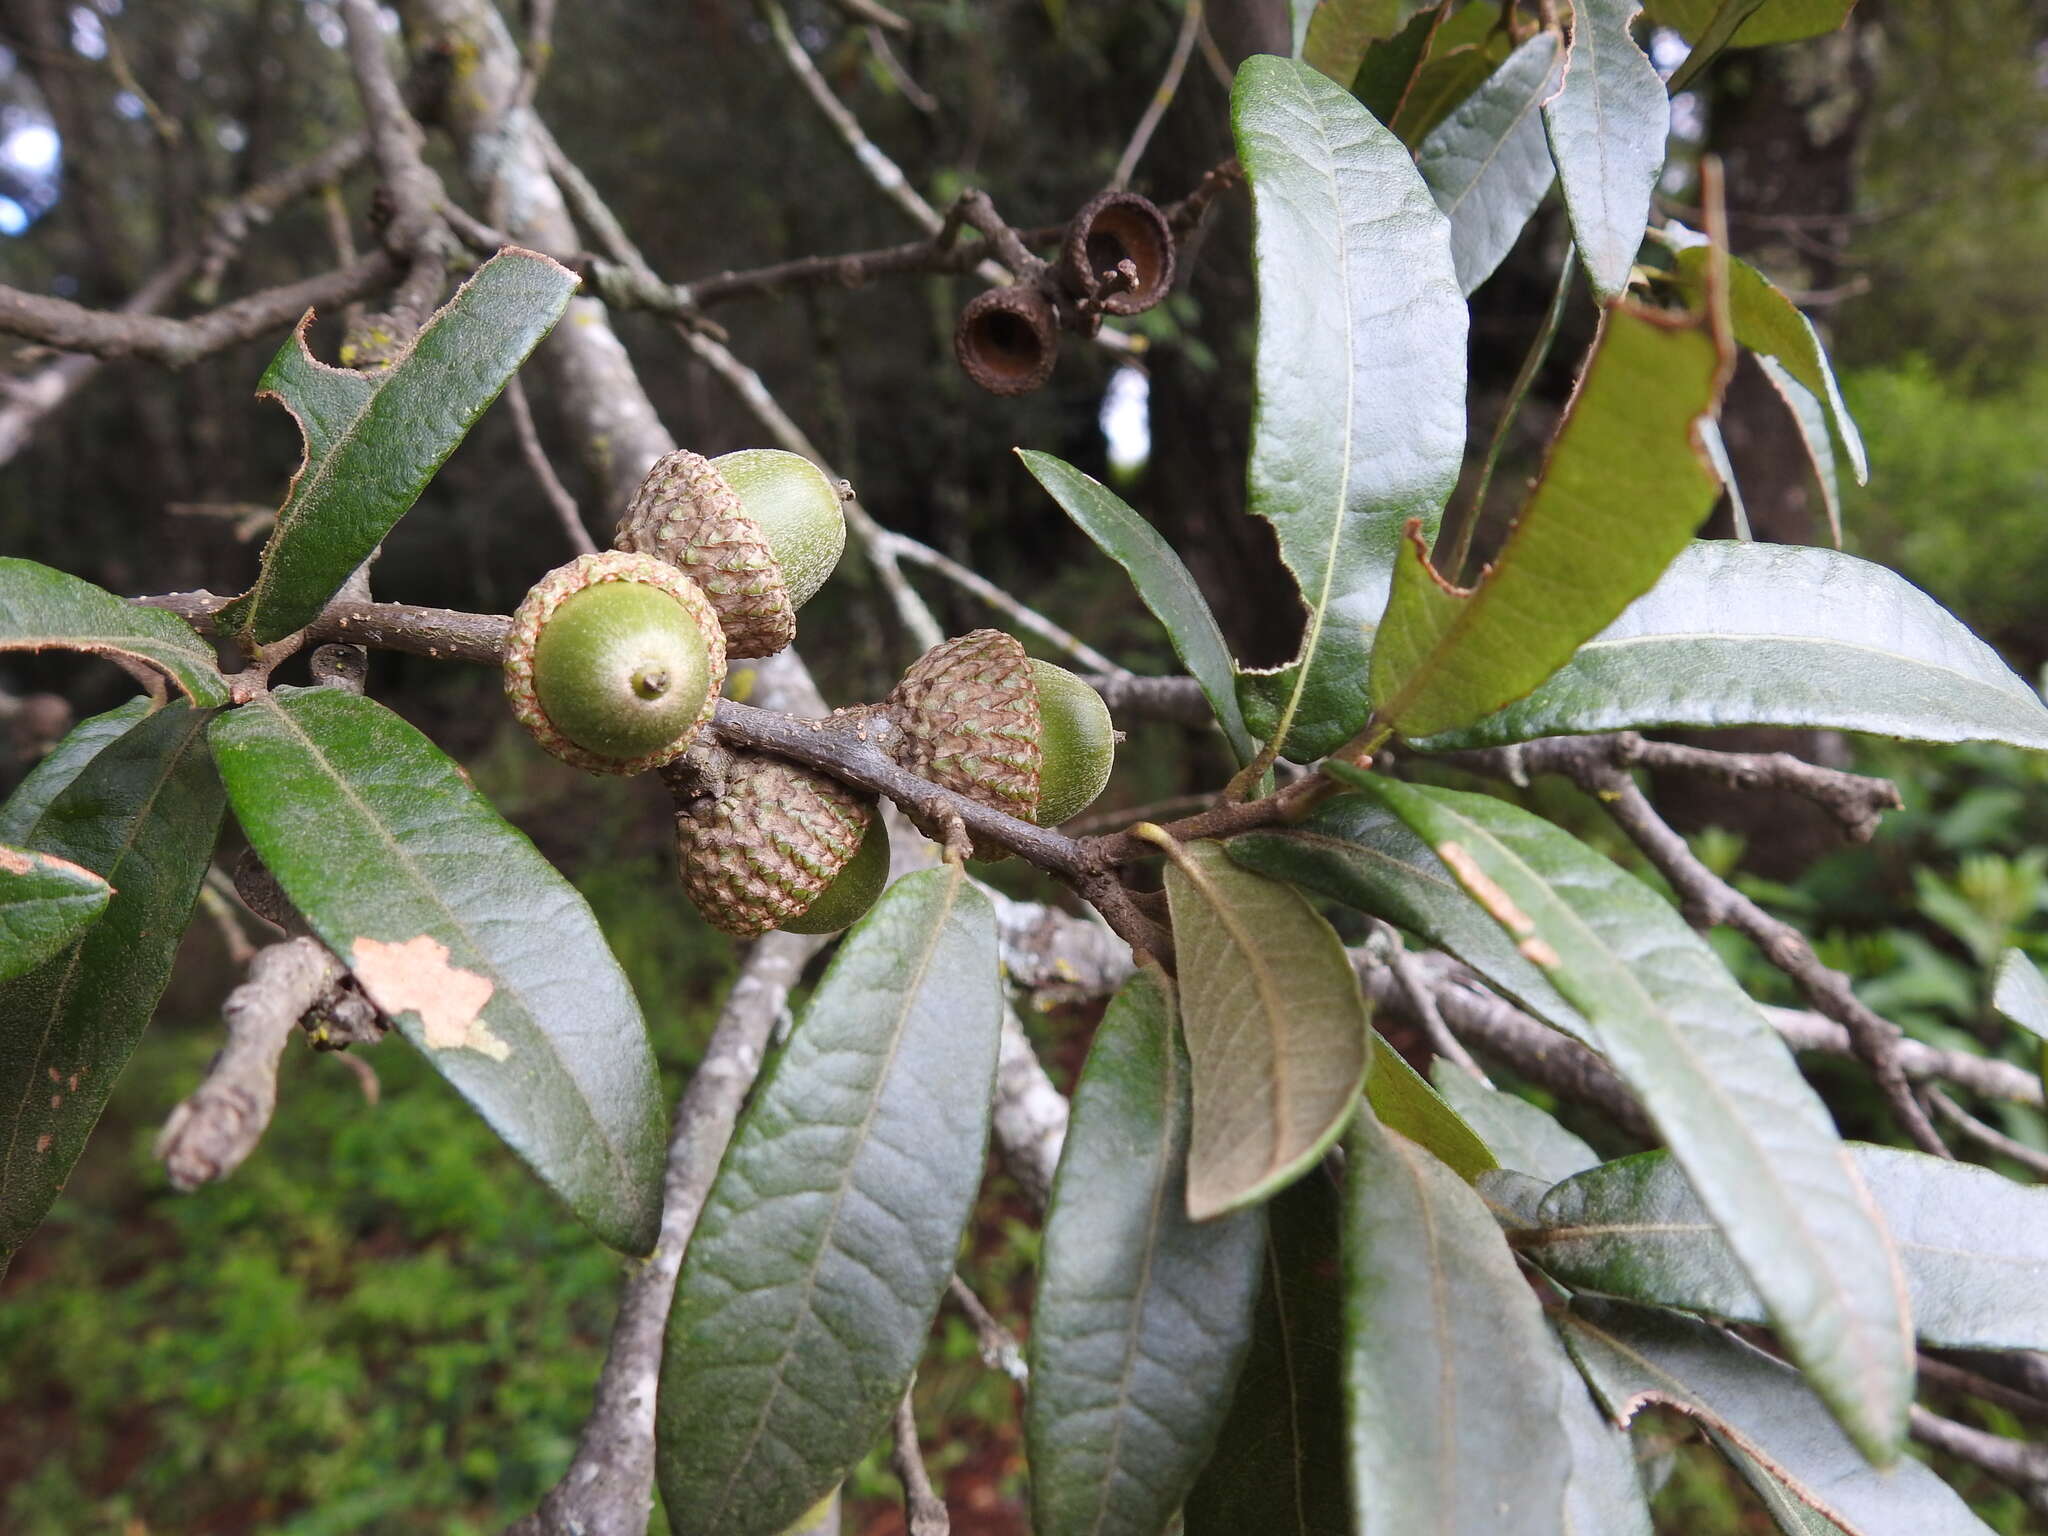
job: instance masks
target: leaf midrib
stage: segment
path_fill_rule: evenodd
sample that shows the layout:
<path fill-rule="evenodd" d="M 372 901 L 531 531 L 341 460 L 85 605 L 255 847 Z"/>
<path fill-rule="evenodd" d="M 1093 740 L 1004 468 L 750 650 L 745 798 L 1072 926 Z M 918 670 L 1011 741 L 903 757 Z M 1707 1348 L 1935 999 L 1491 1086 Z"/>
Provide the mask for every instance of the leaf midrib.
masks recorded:
<path fill-rule="evenodd" d="M 1722 1122 L 1733 1127 L 1767 1177 L 1765 1183 L 1779 1190 L 1778 1204 L 1790 1212 L 1785 1227 L 1798 1233 L 1808 1253 L 1817 1259 L 1817 1272 L 1829 1279 L 1829 1291 L 1839 1297 L 1842 1288 L 1834 1266 L 1826 1261 L 1827 1248 L 1805 1224 L 1806 1204 L 1792 1198 L 1775 1177 L 1776 1170 L 1745 1117 L 1734 1112 L 1718 1076 L 1706 1070 L 1693 1049 L 1689 1036 L 1672 1021 L 1664 1008 L 1618 956 L 1602 960 L 1603 970 L 1619 973 L 1620 983 L 1615 990 L 1640 1000 L 1644 1017 L 1664 1020 L 1670 1056 L 1683 1058 L 1722 1110 Z M 1559 919 L 1578 929 L 1595 956 L 1611 956 L 1604 940 L 1534 870 L 1492 832 L 1447 806 L 1443 811 L 1489 841 L 1525 877 L 1536 884 L 1541 900 Z M 1883 1388 L 1886 1374 L 1878 1362 L 1860 1358 L 1864 1351 L 1857 1349 L 1859 1375 Z M 1730 1246 L 1740 1267 L 1749 1272 L 1749 1264 L 1731 1238 Z M 1587 1018 L 1597 1034 L 1602 1028 L 1599 1018 L 1589 1013 Z M 1765 1288 L 1753 1272 L 1748 1276 L 1762 1297 Z M 1851 1329 L 1849 1337 L 1862 1337 L 1868 1322 Z M 1884 1401 L 1887 1394 L 1882 1390 L 1869 1394 L 1872 1401 Z M 1841 1161 L 1854 1179 L 1853 1167 L 1844 1151 Z M 1896 1253 L 1893 1257 L 1894 1281 L 1898 1282 Z"/>
<path fill-rule="evenodd" d="M 809 1314 L 819 1272 L 828 1253 L 847 1192 L 854 1184 L 854 1171 L 867 1144 L 882 1096 L 903 1042 L 909 1015 L 916 1007 L 923 984 L 951 918 L 965 874 L 957 862 L 944 866 L 951 875 L 937 919 L 930 925 L 929 936 L 906 985 L 901 992 L 902 1002 L 891 1028 L 888 1052 L 876 1075 L 857 1134 L 856 1148 L 836 1189 L 799 1292 L 798 1318 Z M 750 1464 L 760 1444 L 784 1385 L 787 1369 L 797 1350 L 799 1327 L 792 1325 L 776 1365 L 759 1415 L 710 1514 L 709 1524 L 715 1527 L 731 1503 L 735 1487 Z"/>

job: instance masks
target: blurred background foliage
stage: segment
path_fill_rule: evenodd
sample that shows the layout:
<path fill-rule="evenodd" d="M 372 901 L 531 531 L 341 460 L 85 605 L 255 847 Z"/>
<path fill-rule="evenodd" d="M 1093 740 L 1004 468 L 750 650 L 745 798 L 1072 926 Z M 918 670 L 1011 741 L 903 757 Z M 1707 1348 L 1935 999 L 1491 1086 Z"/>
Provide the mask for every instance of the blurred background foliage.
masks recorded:
<path fill-rule="evenodd" d="M 0 1287 L 0 1532 L 486 1532 L 531 1507 L 567 1459 L 600 1360 L 619 1270 L 402 1046 L 367 1054 L 381 1097 L 329 1057 L 288 1056 L 278 1121 L 258 1154 L 223 1186 L 175 1197 L 148 1152 L 157 1125 L 203 1070 L 232 973 L 217 930 L 202 921 L 190 934 L 171 992 L 65 1196 Z M 2048 465 L 2039 425 L 2048 406 L 2048 2 L 1865 0 L 1845 33 L 1793 48 L 1727 56 L 1680 105 L 1680 164 L 1711 148 L 1728 156 L 1737 248 L 1802 295 L 1832 334 L 1874 462 L 1870 487 L 1846 490 L 1847 543 L 1926 585 L 2033 676 L 2048 659 Z M 325 0 L 0 0 L 0 281 L 109 306 L 202 232 L 208 209 L 356 123 L 338 19 Z M 1122 582 L 1014 463 L 1018 443 L 1111 475 L 1100 417 L 1117 361 L 1071 344 L 1049 389 L 1017 402 L 977 395 L 952 365 L 950 331 L 971 279 L 919 279 L 738 301 L 715 318 L 883 521 L 975 567 L 1138 671 L 1168 671 L 1172 654 Z M 538 106 L 665 277 L 677 279 L 914 236 L 791 84 L 747 0 L 562 6 Z M 1804 844 L 1773 819 L 1700 808 L 1694 845 L 1860 979 L 1864 997 L 1927 1041 L 2034 1061 L 1987 1008 L 1988 966 L 2008 943 L 2048 960 L 2048 765 L 2018 752 L 1821 743 L 1899 781 L 1908 804 L 1867 847 Z M 825 0 L 797 0 L 798 31 L 837 91 L 935 203 L 977 184 L 1019 225 L 1060 221 L 1103 183 L 1163 69 L 1181 18 L 1173 1 L 908 0 L 893 66 Z M 165 372 L 113 363 L 0 470 L 0 546 L 128 592 L 245 584 L 257 546 L 203 507 L 274 507 L 299 451 L 287 417 L 251 396 L 270 342 Z M 593 781 L 538 755 L 507 723 L 491 676 L 379 655 L 372 688 L 438 739 L 591 898 L 640 994 L 672 1089 L 700 1051 L 732 962 L 677 890 L 657 786 Z M 1253 314 L 1244 200 L 1229 197 L 1183 258 L 1181 291 L 1143 324 L 1147 456 L 1117 481 L 1187 556 L 1247 661 L 1290 655 L 1298 622 L 1263 525 L 1241 515 Z M 376 586 L 389 599 L 504 612 L 566 550 L 499 410 L 488 415 L 387 545 Z M 1014 1393 L 949 1308 L 918 1386 L 927 1445 L 963 1536 L 1021 1532 L 1024 1487 Z M 1483 446 L 1550 291 L 1563 225 L 1553 205 L 1474 302 L 1472 437 Z M 878 697 L 909 655 L 870 577 L 855 560 L 804 615 L 804 653 L 834 703 Z M 1769 394 L 1737 386 L 1727 427 L 1753 515 L 1767 537 L 1825 538 L 1814 486 Z M 627 315 L 619 326 L 665 419 L 687 445 L 713 454 L 759 441 L 745 410 L 659 324 Z M 1664 1530 L 1705 1535 L 1768 1529 L 1754 1505 L 1674 1419 L 1641 1436 Z M 1229 151 L 1226 97 L 1204 47 L 1137 174 L 1138 189 L 1175 199 Z M 1022 1200 L 991 1176 L 962 1270 L 996 1311 L 1021 1328 L 1036 1245 Z M 1127 744 L 1108 805 L 1136 806 L 1220 782 L 1221 751 L 1161 727 Z M 302 275 L 334 259 L 315 199 L 284 210 L 226 272 L 221 297 Z M 1497 527 L 1535 461 L 1593 321 L 1581 295 L 1498 480 Z M 59 692 L 83 715 L 127 692 L 111 667 L 8 657 L 0 686 Z M 1211 0 L 1210 34 L 1224 59 L 1274 42 L 1275 0 Z M 893 1480 L 874 1457 L 849 1485 L 848 1532 L 900 1530 Z M 1070 1083 L 1094 1020 L 1084 1012 L 1032 1020 L 1055 1074 Z M 1819 1069 L 1845 1130 L 1876 1134 L 1884 1118 L 1860 1077 Z M 541 397 L 540 428 L 597 529 L 610 523 Z M 1540 784 L 1541 805 L 1626 858 L 1594 808 Z M 972 600 L 912 573 L 953 633 L 991 620 Z M 2024 1529 L 2015 1500 L 1945 1465 L 1997 1529 Z M 1766 1001 L 1785 1002 L 1783 977 L 1729 943 L 1729 960 Z M 2010 1109 L 2000 1129 L 2048 1149 L 2041 1116 Z M 359 240 L 370 200 L 361 174 L 339 192 Z M 19 717 L 2 789 L 39 740 Z M 1691 193 L 1681 169 L 1664 189 L 1681 218 Z"/>

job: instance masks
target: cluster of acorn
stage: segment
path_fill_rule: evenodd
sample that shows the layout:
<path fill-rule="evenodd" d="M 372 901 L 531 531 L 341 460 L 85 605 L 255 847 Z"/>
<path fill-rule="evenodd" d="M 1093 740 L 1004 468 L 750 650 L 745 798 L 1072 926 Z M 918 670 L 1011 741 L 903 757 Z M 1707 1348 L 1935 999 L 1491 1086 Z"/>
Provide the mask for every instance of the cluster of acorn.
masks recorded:
<path fill-rule="evenodd" d="M 506 691 L 516 716 L 549 752 L 591 772 L 628 775 L 662 767 L 686 752 L 715 711 L 729 659 L 770 656 L 794 641 L 796 610 L 816 592 L 839 560 L 846 534 L 840 490 L 804 457 L 776 450 L 746 450 L 713 460 L 680 451 L 658 461 L 632 500 L 610 551 L 580 557 L 550 573 L 530 591 L 515 613 L 503 660 Z M 1054 826 L 1092 803 L 1110 776 L 1114 736 L 1101 696 L 1071 672 L 1027 657 L 1014 636 L 984 629 L 946 642 L 919 659 L 876 711 L 893 726 L 879 735 L 901 766 L 947 788 L 1037 825 Z M 678 797 L 677 834 L 684 888 L 707 922 L 742 938 L 776 928 L 831 933 L 860 918 L 887 884 L 889 844 L 875 801 L 820 773 L 765 754 L 734 752 L 716 794 Z"/>
<path fill-rule="evenodd" d="M 1069 222 L 1058 257 L 1052 263 L 1033 262 L 1014 284 L 982 291 L 963 309 L 955 330 L 955 353 L 963 369 L 976 384 L 995 395 L 1020 395 L 1045 385 L 1055 366 L 1060 326 L 1093 335 L 1105 315 L 1133 316 L 1157 305 L 1173 287 L 1176 246 L 1168 220 L 1152 202 L 1136 193 L 1112 190 L 1097 195 Z"/>

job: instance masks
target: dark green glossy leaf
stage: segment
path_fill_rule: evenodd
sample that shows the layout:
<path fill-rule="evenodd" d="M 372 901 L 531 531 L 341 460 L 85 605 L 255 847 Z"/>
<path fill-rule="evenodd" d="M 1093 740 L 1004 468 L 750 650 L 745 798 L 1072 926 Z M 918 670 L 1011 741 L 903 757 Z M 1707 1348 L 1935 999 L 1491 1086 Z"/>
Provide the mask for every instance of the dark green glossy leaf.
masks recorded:
<path fill-rule="evenodd" d="M 1279 1193 L 1266 1207 L 1269 1217 L 1262 1286 L 1251 1347 L 1214 1454 L 1184 1506 L 1185 1536 L 1350 1536 L 1343 1427 L 1341 1271 L 1339 1257 L 1339 1201 L 1334 1183 L 1319 1170 Z"/>
<path fill-rule="evenodd" d="M 280 689 L 221 717 L 210 734 L 234 810 L 252 845 L 319 937 L 348 964 L 370 997 L 500 1135 L 603 1241 L 627 1251 L 646 1253 L 657 1236 L 665 1139 L 663 1109 L 653 1056 L 633 993 L 580 894 L 470 784 L 458 766 L 411 726 L 376 702 L 331 688 Z"/>
<path fill-rule="evenodd" d="M 1446 1101 L 1376 1030 L 1373 1035 L 1373 1062 L 1367 1080 L 1367 1096 L 1374 1115 L 1382 1125 L 1415 1142 L 1470 1183 L 1499 1165 L 1492 1151 L 1452 1104 Z"/>
<path fill-rule="evenodd" d="M 112 891 L 106 880 L 90 870 L 56 855 L 11 847 L 0 842 L 0 981 L 10 980 L 37 967 L 78 938 L 106 910 Z"/>
<path fill-rule="evenodd" d="M 1843 401 L 1831 364 L 1811 323 L 1790 299 L 1750 263 L 1731 256 L 1728 261 L 1730 314 L 1737 343 L 1762 357 L 1772 358 L 1825 405 L 1828 419 L 1859 485 L 1867 481 L 1867 458 L 1860 434 Z M 1693 245 L 1676 253 L 1674 266 L 1685 292 L 1697 300 L 1704 292 L 1711 252 L 1705 245 Z"/>
<path fill-rule="evenodd" d="M 1417 13 L 1432 8 L 1436 0 L 1322 0 L 1315 10 L 1299 52 L 1301 59 L 1342 86 L 1352 86 L 1370 44 L 1399 34 Z"/>
<path fill-rule="evenodd" d="M 1641 9 L 1641 0 L 1576 0 L 1570 49 L 1561 91 L 1544 106 L 1544 119 L 1575 241 L 1595 296 L 1604 302 L 1622 297 L 1648 222 L 1652 194 L 1663 165 L 1670 117 L 1669 98 L 1658 72 L 1631 35 L 1630 22 Z"/>
<path fill-rule="evenodd" d="M 1490 1147 L 1500 1166 L 1519 1171 L 1551 1184 L 1598 1165 L 1601 1160 L 1591 1147 L 1535 1105 L 1515 1095 L 1486 1086 L 1456 1064 L 1439 1058 L 1431 1073 L 1441 1095 Z"/>
<path fill-rule="evenodd" d="M 507 247 L 483 265 L 429 321 L 394 365 L 373 375 L 327 365 L 314 358 L 304 340 L 310 312 L 271 363 L 259 383 L 259 395 L 275 398 L 292 414 L 302 430 L 305 456 L 265 548 L 256 585 L 217 616 L 222 629 L 261 644 L 277 640 L 307 625 L 412 505 L 431 478 L 543 336 L 559 320 L 579 279 L 543 254 Z"/>
<path fill-rule="evenodd" d="M 1341 940 L 1297 889 L 1236 867 L 1220 846 L 1207 841 L 1182 845 L 1165 873 L 1177 957 L 1183 1027 L 1192 1066 L 1193 1115 L 1187 1182 L 1187 1212 L 1198 1222 L 1266 1197 L 1314 1164 L 1337 1138 L 1354 1109 L 1369 1063 L 1368 1009 Z"/>
<path fill-rule="evenodd" d="M 80 722 L 37 763 L 0 807 L 0 841 L 21 844 L 48 806 L 103 749 L 150 715 L 151 700 L 139 696 L 113 709 Z"/>
<path fill-rule="evenodd" d="M 1184 1173 L 1189 1113 L 1187 1068 L 1175 1023 L 1169 982 L 1147 969 L 1128 981 L 1101 1020 L 1076 1095 L 1046 1222 L 1030 1346 L 1031 1386 L 1025 1427 L 1036 1531 L 1156 1536 L 1169 1525 L 1216 1440 L 1251 1333 L 1266 1248 L 1264 1211 L 1254 1209 L 1197 1225 L 1185 1215 Z"/>
<path fill-rule="evenodd" d="M 1831 550 L 1725 541 L 1699 541 L 1679 556 L 1656 585 L 1531 696 L 1471 725 L 1415 742 L 1428 751 L 1495 745 L 1549 735 L 1679 725 L 1708 728 L 1745 724 L 1820 726 L 1931 741 L 1991 740 L 2048 750 L 2048 706 L 1994 651 L 1933 600 L 1882 566 Z"/>
<path fill-rule="evenodd" d="M 0 989 L 0 1267 L 17 1250 L 54 1201 L 155 1008 L 216 841 L 224 802 L 204 738 L 206 715 L 175 702 L 103 745 L 12 839 L 29 848 L 69 860 L 100 875 L 117 892 L 101 918 L 79 941 Z"/>
<path fill-rule="evenodd" d="M 1719 483 L 1699 449 L 1694 424 L 1714 411 L 1723 377 L 1722 358 L 1706 329 L 1622 304 L 1605 311 L 1598 337 L 1534 492 L 1495 563 L 1470 593 L 1442 583 L 1429 567 L 1425 543 L 1417 538 L 1396 567 L 1392 594 L 1371 658 L 1372 697 L 1380 719 L 1408 738 L 1425 737 L 1473 722 L 1533 690 L 1652 585 L 1690 540 L 1718 497 Z"/>
<path fill-rule="evenodd" d="M 1609 1421 L 1576 1369 L 1564 1371 L 1561 1416 L 1571 1454 L 1571 1469 L 1565 1497 L 1561 1536 L 1652 1536 L 1652 1523 L 1643 1482 L 1638 1473 L 1628 1432 Z"/>
<path fill-rule="evenodd" d="M 1844 22 L 1857 0 L 1763 0 L 1762 5 L 1749 4 L 1747 16 L 1733 34 L 1732 46 L 1751 47 L 1794 41 L 1837 30 Z M 1691 42 L 1700 38 L 1714 21 L 1717 11 L 1727 8 L 1718 0 L 1652 0 L 1650 11 L 1656 20 L 1677 30 Z"/>
<path fill-rule="evenodd" d="M 1992 1005 L 2001 1015 L 2037 1037 L 2048 1040 L 2048 980 L 2023 951 L 2013 947 L 2004 952 L 1994 977 Z"/>
<path fill-rule="evenodd" d="M 1384 605 L 1405 522 L 1414 517 L 1432 531 L 1460 470 L 1465 441 L 1466 312 L 1451 261 L 1447 225 L 1401 143 L 1342 89 L 1305 65 L 1255 56 L 1240 66 L 1233 98 L 1238 152 L 1253 189 L 1260 302 L 1256 381 L 1258 405 L 1249 476 L 1250 508 L 1271 522 L 1309 613 L 1301 654 L 1289 668 L 1243 679 L 1240 694 L 1253 735 L 1284 741 L 1286 755 L 1305 761 L 1333 750 L 1362 726 L 1369 706 L 1362 685 L 1374 626 Z"/>
<path fill-rule="evenodd" d="M 1364 1536 L 1455 1536 L 1483 1530 L 1493 1536 L 1553 1536 L 1559 1529 L 1572 1456 L 1559 1412 L 1567 1365 L 1486 1204 L 1456 1174 L 1414 1144 L 1361 1115 L 1347 1138 L 1344 1227 L 1345 1375 L 1354 1526 Z"/>
<path fill-rule="evenodd" d="M 1164 627 L 1179 659 L 1203 690 L 1241 765 L 1258 751 L 1246 727 L 1236 695 L 1234 666 L 1229 647 L 1200 589 L 1174 550 L 1149 523 L 1101 483 L 1051 455 L 1022 449 L 1016 450 L 1025 466 L 1100 549 L 1125 569 L 1143 602 Z"/>
<path fill-rule="evenodd" d="M 1390 125 L 1421 71 L 1428 54 L 1430 42 L 1442 18 L 1440 10 L 1425 9 L 1417 13 L 1399 32 L 1369 44 L 1350 83 L 1352 92 L 1376 119 Z"/>
<path fill-rule="evenodd" d="M 1344 777 L 1369 787 L 1425 839 L 1592 1024 L 1601 1051 L 1637 1094 L 1764 1299 L 1782 1340 L 1851 1433 L 1875 1459 L 1896 1456 L 1912 1391 L 1911 1337 L 1898 1264 L 1865 1186 L 1820 1101 L 1799 1073 L 1786 1047 L 1703 941 L 1659 895 L 1557 827 L 1500 800 L 1347 772 Z"/>
<path fill-rule="evenodd" d="M 1431 850 L 1399 817 L 1368 795 L 1335 796 L 1290 830 L 1244 833 L 1224 845 L 1233 860 L 1260 873 L 1294 883 L 1397 924 L 1437 948 L 1451 952 L 1532 1013 L 1588 1044 L 1593 1042 L 1592 1028 L 1461 885 Z"/>
<path fill-rule="evenodd" d="M 1559 1318 L 1567 1346 L 1616 1421 L 1626 1422 L 1647 1403 L 1666 1403 L 1712 1427 L 1771 1470 L 1797 1497 L 1825 1515 L 1850 1536 L 1989 1536 L 1989 1530 L 1924 1464 L 1905 1456 L 1882 1472 L 1870 1466 L 1830 1418 L 1826 1408 L 1794 1369 L 1709 1324 L 1653 1309 L 1581 1300 Z"/>
<path fill-rule="evenodd" d="M 1916 1334 L 1944 1347 L 2048 1349 L 2048 1189 L 2020 1185 L 1988 1169 L 1893 1148 L 1852 1144 L 1850 1151 L 1899 1253 Z M 1762 1302 L 1681 1171 L 1660 1151 L 1617 1160 L 1569 1178 L 1547 1194 L 1539 1214 L 1542 1230 L 1517 1237 L 1529 1256 L 1569 1286 L 1749 1322 L 1767 1321 Z"/>
<path fill-rule="evenodd" d="M 739 1125 L 691 1240 L 670 1314 L 658 1402 L 657 1457 L 662 1494 L 675 1536 L 771 1536 L 782 1531 L 841 1481 L 881 1434 L 911 1375 L 948 1279 L 982 1171 L 1003 1008 L 992 907 L 956 866 L 912 873 L 894 884 L 845 941 Z"/>
<path fill-rule="evenodd" d="M 228 689 L 211 646 L 174 614 L 131 604 L 97 586 L 32 561 L 0 557 L 0 651 L 62 649 L 120 657 L 146 665 L 163 674 L 198 706 L 213 707 L 227 703 Z"/>
<path fill-rule="evenodd" d="M 1555 175 L 1540 109 L 1561 86 L 1563 49 L 1557 33 L 1545 30 L 1521 44 L 1500 68 L 1429 133 L 1416 152 L 1416 165 L 1451 225 L 1451 247 L 1460 289 L 1469 295 L 1497 268 L 1548 191 Z"/>

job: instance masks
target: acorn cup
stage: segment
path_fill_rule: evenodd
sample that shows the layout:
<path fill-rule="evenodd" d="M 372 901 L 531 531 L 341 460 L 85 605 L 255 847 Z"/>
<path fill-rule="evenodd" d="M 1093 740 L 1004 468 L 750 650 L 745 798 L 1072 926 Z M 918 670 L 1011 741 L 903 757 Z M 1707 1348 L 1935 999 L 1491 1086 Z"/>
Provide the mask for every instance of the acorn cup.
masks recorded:
<path fill-rule="evenodd" d="M 692 581 L 668 563 L 645 555 L 609 552 L 582 556 L 548 574 L 527 595 L 515 612 L 503 653 L 504 686 L 515 715 L 548 752 L 592 773 L 630 775 L 660 767 L 685 751 L 715 709 L 727 668 L 724 636 L 710 602 Z"/>
<path fill-rule="evenodd" d="M 984 628 L 945 642 L 914 663 L 879 709 L 894 725 L 886 749 L 901 766 L 934 783 L 1019 819 L 1050 828 L 1077 815 L 1099 795 L 1113 768 L 1115 733 L 1101 696 L 1073 673 L 1027 656 L 1020 641 L 1004 632 Z M 1007 850 L 977 838 L 973 857 L 992 861 L 1007 856 Z M 946 829 L 913 816 L 921 831 L 942 842 Z"/>
<path fill-rule="evenodd" d="M 1078 298 L 1093 298 L 1105 275 L 1116 271 L 1124 260 L 1131 261 L 1137 279 L 1131 288 L 1101 296 L 1098 302 L 1101 311 L 1114 315 L 1135 315 L 1153 307 L 1171 291 L 1175 270 L 1175 243 L 1167 219 L 1150 200 L 1128 191 L 1106 191 L 1089 200 L 1070 222 L 1057 265 L 1062 284 Z"/>
<path fill-rule="evenodd" d="M 954 339 L 956 358 L 971 380 L 986 391 L 1001 396 L 1021 395 L 1041 388 L 1051 376 L 1058 352 L 1058 322 L 1052 303 L 1035 284 L 1019 283 L 982 291 L 961 311 Z"/>
<path fill-rule="evenodd" d="M 769 755 L 734 752 L 718 799 L 692 805 L 679 797 L 675 828 L 684 890 L 707 923 L 735 937 L 752 937 L 775 928 L 810 934 L 834 933 L 866 914 L 886 884 L 890 863 L 887 830 L 873 803 L 826 777 Z"/>
<path fill-rule="evenodd" d="M 657 557 L 679 568 L 703 589 L 724 628 L 726 654 L 734 659 L 770 656 L 791 644 L 796 634 L 795 611 L 813 596 L 838 563 L 846 537 L 841 493 L 809 459 L 780 450 L 750 449 L 710 459 L 684 450 L 658 459 L 635 494 L 616 532 L 614 548 Z"/>

